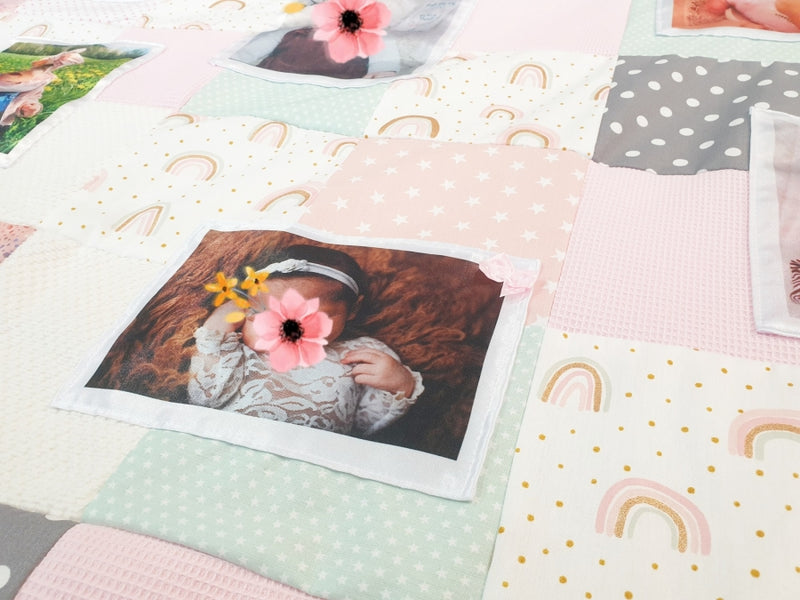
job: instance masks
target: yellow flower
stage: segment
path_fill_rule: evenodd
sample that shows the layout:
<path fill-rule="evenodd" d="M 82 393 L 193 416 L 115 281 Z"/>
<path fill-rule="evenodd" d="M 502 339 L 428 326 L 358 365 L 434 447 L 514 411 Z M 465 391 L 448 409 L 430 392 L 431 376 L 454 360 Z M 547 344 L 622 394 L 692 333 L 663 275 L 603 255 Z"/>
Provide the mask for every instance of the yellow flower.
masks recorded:
<path fill-rule="evenodd" d="M 245 269 L 247 276 L 243 282 L 241 288 L 248 291 L 249 295 L 254 297 L 258 295 L 259 292 L 267 292 L 268 288 L 265 282 L 269 274 L 268 272 L 264 271 L 257 272 L 252 268 L 246 265 Z"/>
<path fill-rule="evenodd" d="M 215 307 L 219 306 L 226 300 L 235 300 L 239 299 L 236 293 L 235 288 L 238 282 L 238 278 L 226 278 L 225 274 L 221 271 L 216 274 L 216 282 L 205 284 L 205 289 L 210 292 L 216 293 L 213 303 Z"/>

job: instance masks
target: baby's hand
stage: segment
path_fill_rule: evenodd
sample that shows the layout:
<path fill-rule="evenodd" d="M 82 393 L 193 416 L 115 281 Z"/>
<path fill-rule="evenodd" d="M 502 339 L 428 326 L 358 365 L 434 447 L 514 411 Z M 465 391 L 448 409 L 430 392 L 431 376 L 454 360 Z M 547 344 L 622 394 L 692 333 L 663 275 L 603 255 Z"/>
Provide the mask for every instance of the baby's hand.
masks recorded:
<path fill-rule="evenodd" d="M 412 396 L 415 388 L 415 381 L 413 375 L 403 364 L 384 352 L 367 348 L 349 351 L 342 359 L 342 364 L 354 364 L 351 374 L 356 383 L 362 384 L 393 393 L 402 393 L 408 398 Z"/>
<path fill-rule="evenodd" d="M 227 319 L 230 314 L 234 312 L 239 312 L 243 311 L 232 301 L 228 301 L 216 308 L 206 320 L 203 326 L 207 329 L 217 331 L 221 333 L 229 333 L 237 330 L 243 326 L 244 318 L 236 322 L 229 322 Z"/>

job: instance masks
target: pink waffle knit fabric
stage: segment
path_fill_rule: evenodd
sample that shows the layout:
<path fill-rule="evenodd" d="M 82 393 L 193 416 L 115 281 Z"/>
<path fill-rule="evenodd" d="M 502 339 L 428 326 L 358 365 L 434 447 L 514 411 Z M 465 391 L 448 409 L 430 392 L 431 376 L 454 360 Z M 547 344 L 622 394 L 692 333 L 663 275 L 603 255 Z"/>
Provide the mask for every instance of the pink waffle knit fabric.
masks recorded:
<path fill-rule="evenodd" d="M 159 53 L 136 68 L 111 82 L 99 95 L 100 100 L 177 109 L 187 102 L 191 96 L 223 70 L 211 63 L 213 58 L 242 37 L 242 33 L 189 30 L 170 30 L 128 29 L 120 35 L 119 41 L 129 43 L 143 42 L 163 47 Z"/>
<path fill-rule="evenodd" d="M 800 360 L 800 340 L 756 332 L 752 308 L 748 242 L 748 174 L 742 171 L 724 170 L 689 176 L 661 176 L 643 171 L 590 164 L 553 306 L 549 325 L 564 330 L 627 339 L 692 347 L 757 360 L 798 364 Z"/>
<path fill-rule="evenodd" d="M 101 526 L 79 524 L 68 531 L 33 571 L 16 596 L 16 600 L 88 600 L 113 598 L 117 600 L 139 599 L 158 600 L 314 600 L 311 596 L 227 562 L 187 548 L 150 537 Z"/>
<path fill-rule="evenodd" d="M 618 0 L 614 2 L 598 2 L 594 0 L 562 0 L 547 3 L 545 9 L 542 3 L 525 0 L 506 0 L 501 3 L 496 0 L 479 0 L 469 16 L 463 29 L 453 45 L 455 50 L 466 52 L 474 51 L 499 52 L 530 50 L 560 50 L 612 56 L 617 55 L 626 26 L 630 0 Z"/>

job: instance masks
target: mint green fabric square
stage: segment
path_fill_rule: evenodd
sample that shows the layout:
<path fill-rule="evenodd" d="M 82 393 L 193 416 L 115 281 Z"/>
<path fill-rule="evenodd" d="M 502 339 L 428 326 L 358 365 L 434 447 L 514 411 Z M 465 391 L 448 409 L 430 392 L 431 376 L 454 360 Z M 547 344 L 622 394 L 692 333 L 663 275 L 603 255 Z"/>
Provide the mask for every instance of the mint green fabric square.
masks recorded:
<path fill-rule="evenodd" d="M 540 326 L 529 326 L 524 330 L 504 403 L 500 411 L 474 501 L 466 502 L 448 500 L 339 473 L 318 466 L 186 434 L 153 430 L 133 450 L 84 512 L 84 520 L 146 534 L 194 548 L 237 564 L 322 598 L 440 600 L 480 599 L 491 557 L 517 437 L 544 331 Z"/>
<path fill-rule="evenodd" d="M 192 97 L 182 110 L 191 114 L 218 116 L 249 115 L 279 121 L 302 128 L 330 132 L 353 137 L 361 136 L 377 105 L 390 84 L 379 84 L 358 88 L 339 88 L 283 82 L 273 82 L 229 71 L 223 71 Z"/>

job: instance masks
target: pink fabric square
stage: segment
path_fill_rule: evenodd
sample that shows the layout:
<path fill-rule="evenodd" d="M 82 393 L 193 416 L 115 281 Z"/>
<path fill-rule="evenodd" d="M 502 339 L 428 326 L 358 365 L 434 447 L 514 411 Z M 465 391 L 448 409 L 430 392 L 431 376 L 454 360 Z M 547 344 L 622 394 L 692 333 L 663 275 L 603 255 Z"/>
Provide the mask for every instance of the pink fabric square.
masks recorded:
<path fill-rule="evenodd" d="M 158 106 L 177 109 L 184 105 L 194 94 L 220 72 L 222 68 L 212 65 L 210 61 L 243 36 L 240 32 L 222 32 L 216 31 L 129 29 L 122 33 L 117 41 L 154 43 L 164 46 L 159 53 L 136 68 L 111 82 L 97 97 L 101 100 L 149 106 Z"/>
<path fill-rule="evenodd" d="M 31 227 L 11 224 L 0 222 L 0 263 L 14 252 L 31 234 L 35 232 L 35 229 Z"/>
<path fill-rule="evenodd" d="M 554 2 L 532 2 L 528 0 L 509 0 L 499 3 L 495 0 L 479 0 L 460 35 L 452 45 L 456 51 L 502 52 L 524 50 L 553 50 L 570 51 L 611 56 L 617 55 L 626 26 L 630 0 L 616 0 L 609 2 L 599 2 L 595 0 L 562 0 Z"/>
<path fill-rule="evenodd" d="M 800 340 L 756 332 L 752 306 L 748 240 L 748 173 L 730 169 L 691 176 L 661 176 L 638 170 L 606 167 L 592 163 L 587 174 L 585 191 L 580 204 L 551 315 L 551 326 L 568 331 L 690 347 L 758 360 L 794 363 L 800 362 Z"/>
<path fill-rule="evenodd" d="M 184 547 L 145 536 L 102 526 L 79 524 L 67 531 L 30 575 L 19 591 L 16 600 L 79 600 L 108 599 L 127 600 L 146 598 L 150 600 L 312 600 L 311 596 L 277 582 L 267 579 L 236 565 Z"/>
<path fill-rule="evenodd" d="M 385 139 L 359 141 L 343 165 L 313 202 L 302 221 L 309 226 L 346 235 L 422 240 L 433 243 L 442 242 L 541 261 L 541 272 L 535 284 L 527 320 L 543 323 L 549 313 L 589 160 L 573 152 L 526 147 L 430 142 L 421 140 Z M 424 118 L 407 119 L 413 126 L 423 127 Z"/>

